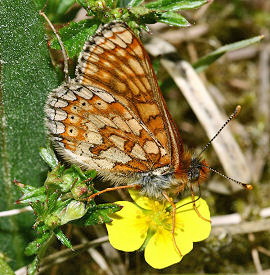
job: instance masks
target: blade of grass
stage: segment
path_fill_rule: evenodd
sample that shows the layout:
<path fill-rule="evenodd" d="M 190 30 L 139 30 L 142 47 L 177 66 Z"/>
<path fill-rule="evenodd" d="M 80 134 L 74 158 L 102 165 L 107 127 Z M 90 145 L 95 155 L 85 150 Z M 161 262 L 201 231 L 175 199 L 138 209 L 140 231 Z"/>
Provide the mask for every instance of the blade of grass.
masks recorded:
<path fill-rule="evenodd" d="M 227 52 L 232 51 L 249 46 L 250 45 L 257 43 L 262 40 L 264 36 L 260 35 L 261 36 L 256 36 L 252 38 L 233 43 L 223 46 L 207 55 L 201 58 L 196 62 L 193 65 L 197 72 L 201 72 L 207 68 L 220 57 L 226 53 Z"/>

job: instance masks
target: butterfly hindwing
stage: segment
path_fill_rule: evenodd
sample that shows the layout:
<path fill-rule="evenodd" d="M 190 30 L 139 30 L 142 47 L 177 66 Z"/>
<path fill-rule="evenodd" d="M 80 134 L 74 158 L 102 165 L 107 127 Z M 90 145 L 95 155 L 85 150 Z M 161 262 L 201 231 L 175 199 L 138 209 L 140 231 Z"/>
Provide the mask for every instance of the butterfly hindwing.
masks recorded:
<path fill-rule="evenodd" d="M 144 125 L 137 121 L 137 117 L 109 94 L 104 91 L 91 89 L 72 82 L 68 84 L 64 84 L 52 92 L 48 100 L 46 112 L 47 112 L 47 126 L 51 133 L 57 151 L 66 159 L 76 163 L 88 169 L 107 170 L 122 172 L 138 172 L 147 171 L 167 164 L 169 160 L 166 156 L 166 152 L 155 139 L 150 136 L 149 132 L 144 129 Z"/>

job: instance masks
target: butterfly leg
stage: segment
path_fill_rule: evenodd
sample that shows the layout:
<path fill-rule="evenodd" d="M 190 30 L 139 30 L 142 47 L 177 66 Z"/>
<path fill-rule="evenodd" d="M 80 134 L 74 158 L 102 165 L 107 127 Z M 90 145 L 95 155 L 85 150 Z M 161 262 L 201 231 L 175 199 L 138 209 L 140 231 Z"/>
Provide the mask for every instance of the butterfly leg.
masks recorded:
<path fill-rule="evenodd" d="M 135 189 L 142 187 L 139 185 L 127 185 L 123 186 L 119 186 L 108 188 L 105 189 L 96 193 L 95 193 L 88 197 L 87 201 L 89 202 L 90 200 L 99 195 L 106 192 L 122 189 L 135 188 L 137 188 Z"/>
<path fill-rule="evenodd" d="M 194 209 L 198 216 L 205 221 L 210 222 L 211 224 L 211 220 L 204 218 L 200 213 L 197 207 L 196 206 L 196 201 L 195 194 L 193 190 L 192 185 L 190 187 L 191 191 L 193 206 Z"/>
<path fill-rule="evenodd" d="M 171 204 L 173 212 L 172 210 L 172 214 L 173 216 L 172 231 L 172 236 L 174 245 L 180 256 L 181 257 L 183 256 L 176 242 L 175 237 L 175 229 L 176 217 L 175 219 L 176 215 L 176 206 L 172 200 L 168 195 L 167 193 L 163 192 L 163 195 L 167 201 Z"/>

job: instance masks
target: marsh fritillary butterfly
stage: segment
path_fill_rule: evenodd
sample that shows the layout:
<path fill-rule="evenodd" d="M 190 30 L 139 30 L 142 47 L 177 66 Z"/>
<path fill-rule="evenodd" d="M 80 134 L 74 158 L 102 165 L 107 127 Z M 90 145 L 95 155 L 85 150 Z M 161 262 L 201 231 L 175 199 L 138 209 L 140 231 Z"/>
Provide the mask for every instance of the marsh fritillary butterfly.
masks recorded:
<path fill-rule="evenodd" d="M 50 93 L 46 104 L 47 124 L 52 141 L 56 150 L 67 162 L 74 163 L 85 169 L 95 169 L 100 176 L 111 181 L 116 185 L 139 186 L 141 194 L 152 198 L 161 200 L 168 199 L 170 195 L 174 196 L 183 190 L 188 183 L 200 182 L 206 177 L 208 170 L 204 160 L 201 160 L 197 157 L 193 158 L 189 152 L 185 151 L 178 130 L 169 113 L 159 87 L 148 56 L 140 41 L 129 27 L 125 23 L 113 22 L 104 26 L 86 43 L 79 57 L 76 72 L 76 78 L 62 85 Z"/>
<path fill-rule="evenodd" d="M 86 169 L 95 169 L 100 176 L 111 181 L 116 185 L 138 185 L 142 194 L 152 198 L 164 199 L 163 193 L 174 195 L 182 191 L 187 183 L 195 181 L 199 182 L 207 175 L 207 168 L 201 165 L 204 161 L 197 159 L 192 159 L 190 153 L 185 151 L 177 128 L 169 113 L 159 87 L 148 56 L 141 42 L 126 24 L 118 22 L 113 22 L 104 26 L 86 43 L 79 57 L 76 72 L 76 78 L 62 85 L 50 93 L 46 104 L 47 124 L 52 141 L 56 150 L 67 162 L 74 163 Z"/>

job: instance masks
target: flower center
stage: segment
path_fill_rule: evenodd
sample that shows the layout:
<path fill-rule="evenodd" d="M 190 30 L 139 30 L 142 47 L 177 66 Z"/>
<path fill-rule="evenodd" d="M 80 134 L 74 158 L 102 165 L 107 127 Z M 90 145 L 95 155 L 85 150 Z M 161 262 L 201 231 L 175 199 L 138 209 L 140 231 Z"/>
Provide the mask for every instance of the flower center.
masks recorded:
<path fill-rule="evenodd" d="M 166 230 L 171 231 L 172 227 L 172 212 L 168 210 L 166 210 L 166 207 L 164 203 L 162 203 L 155 201 L 151 212 L 147 215 L 149 215 L 149 220 L 150 224 L 149 227 L 150 229 L 155 231 Z"/>

